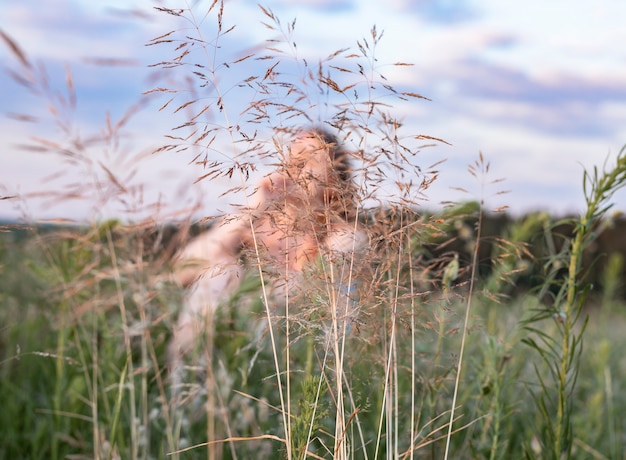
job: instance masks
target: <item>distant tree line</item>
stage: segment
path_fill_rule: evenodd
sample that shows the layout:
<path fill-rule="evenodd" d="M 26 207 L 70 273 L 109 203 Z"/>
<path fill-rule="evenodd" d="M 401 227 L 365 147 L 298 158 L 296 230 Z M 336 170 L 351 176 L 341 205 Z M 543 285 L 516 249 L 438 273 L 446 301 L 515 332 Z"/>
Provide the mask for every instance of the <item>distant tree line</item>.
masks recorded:
<path fill-rule="evenodd" d="M 505 213 L 484 213 L 480 221 L 480 232 L 478 252 L 478 278 L 484 285 L 504 263 L 509 265 L 508 281 L 503 282 L 502 290 L 513 295 L 543 286 L 548 275 L 557 277 L 567 269 L 560 261 L 568 249 L 575 228 L 571 218 L 556 218 L 540 211 L 518 217 Z M 461 284 L 469 279 L 469 270 L 478 234 L 478 203 L 471 202 L 436 213 L 420 210 L 378 210 L 364 214 L 362 218 L 371 231 L 374 246 L 382 247 L 388 239 L 399 233 L 400 228 L 405 228 L 403 235 L 412 235 L 412 250 L 419 253 L 419 262 L 415 269 L 427 271 L 436 279 L 445 265 L 454 257 L 458 257 L 461 266 L 457 283 Z M 602 221 L 594 231 L 584 254 L 583 265 L 583 281 L 592 285 L 591 298 L 609 300 L 626 300 L 626 263 L 626 216 L 616 213 Z M 165 265 L 184 242 L 210 227 L 211 222 L 201 221 L 190 223 L 171 223 L 160 225 L 123 225 L 113 219 L 100 225 L 100 229 L 109 228 L 112 235 L 131 241 L 141 241 L 148 256 Z M 25 242 L 35 234 L 40 236 L 59 234 L 68 237 L 85 229 L 77 226 L 22 224 L 0 223 L 2 246 Z"/>

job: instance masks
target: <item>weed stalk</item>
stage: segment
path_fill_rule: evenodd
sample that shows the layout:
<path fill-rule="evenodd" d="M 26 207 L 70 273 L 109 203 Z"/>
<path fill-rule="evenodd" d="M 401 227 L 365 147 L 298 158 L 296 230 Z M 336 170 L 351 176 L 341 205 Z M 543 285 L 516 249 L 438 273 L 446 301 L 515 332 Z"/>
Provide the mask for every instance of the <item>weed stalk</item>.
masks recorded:
<path fill-rule="evenodd" d="M 544 362 L 554 370 L 556 409 L 554 419 L 549 409 L 552 392 L 548 386 L 549 382 L 537 371 L 543 393 L 534 395 L 534 400 L 544 418 L 546 438 L 542 441 L 548 452 L 549 458 L 557 459 L 570 456 L 574 438 L 571 418 L 573 406 L 572 398 L 578 377 L 583 346 L 583 337 L 588 318 L 584 319 L 577 332 L 576 328 L 581 315 L 586 293 L 590 287 L 581 281 L 583 253 L 596 236 L 595 231 L 601 219 L 612 206 L 610 200 L 614 193 L 626 185 L 626 146 L 620 150 L 614 166 L 608 169 L 606 163 L 601 173 L 595 166 L 592 173 L 585 171 L 583 177 L 583 189 L 586 207 L 585 212 L 575 223 L 573 240 L 568 255 L 567 277 L 556 300 L 556 309 L 548 316 L 545 311 L 540 311 L 526 322 L 527 329 L 539 336 L 539 342 L 529 337 L 523 341 L 539 352 Z M 552 316 L 558 331 L 558 337 L 554 338 L 530 324 Z"/>

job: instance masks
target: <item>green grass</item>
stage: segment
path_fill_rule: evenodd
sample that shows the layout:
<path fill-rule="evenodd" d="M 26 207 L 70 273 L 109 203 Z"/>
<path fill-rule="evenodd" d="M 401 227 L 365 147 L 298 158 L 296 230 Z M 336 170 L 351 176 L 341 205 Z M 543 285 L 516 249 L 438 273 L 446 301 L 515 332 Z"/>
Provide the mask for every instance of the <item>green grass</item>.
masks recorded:
<path fill-rule="evenodd" d="M 209 418 L 214 416 L 213 439 L 251 438 L 220 444 L 226 458 L 274 457 L 285 451 L 284 439 L 273 355 L 261 303 L 250 305 L 259 282 L 251 277 L 243 295 L 218 314 L 209 379 L 192 381 L 194 397 L 179 418 L 167 400 L 165 349 L 180 293 L 173 285 L 150 286 L 148 275 L 125 265 L 134 258 L 139 236 L 121 228 L 96 227 L 53 238 L 48 234 L 2 245 L 2 346 L 0 394 L 5 402 L 0 421 L 4 435 L 0 448 L 1 458 L 62 458 L 78 455 L 106 458 L 116 453 L 123 458 L 167 458 L 165 454 L 196 446 L 179 454 L 181 458 L 205 458 Z M 349 450 L 354 458 L 410 457 L 407 450 L 414 446 L 413 458 L 443 458 L 465 313 L 465 286 L 453 287 L 448 298 L 436 293 L 412 296 L 407 265 L 421 256 L 409 251 L 387 271 L 397 268 L 401 275 L 362 305 L 362 319 L 346 338 L 344 373 Z M 534 405 L 533 395 L 544 390 L 547 363 L 521 342 L 527 336 L 521 320 L 543 304 L 531 293 L 498 304 L 478 291 L 473 297 L 463 366 L 461 370 L 454 428 L 450 441 L 449 458 L 546 458 L 540 431 L 545 415 Z M 626 314 L 621 304 L 589 306 L 590 320 L 585 331 L 585 350 L 579 356 L 577 385 L 571 389 L 571 458 L 620 458 L 623 446 L 622 414 L 626 406 L 619 384 L 626 376 L 624 357 Z M 320 319 L 298 312 L 293 315 L 303 326 L 293 328 L 289 348 L 285 342 L 284 322 L 275 325 L 281 364 L 288 348 L 291 374 L 280 377 L 290 381 L 292 449 L 295 459 L 310 439 L 309 452 L 331 459 L 337 395 L 332 383 L 334 359 L 326 354 L 323 330 L 308 325 Z M 548 321 L 538 325 L 547 335 L 556 336 L 560 324 Z M 11 233 L 4 233 L 3 241 L 11 241 Z"/>

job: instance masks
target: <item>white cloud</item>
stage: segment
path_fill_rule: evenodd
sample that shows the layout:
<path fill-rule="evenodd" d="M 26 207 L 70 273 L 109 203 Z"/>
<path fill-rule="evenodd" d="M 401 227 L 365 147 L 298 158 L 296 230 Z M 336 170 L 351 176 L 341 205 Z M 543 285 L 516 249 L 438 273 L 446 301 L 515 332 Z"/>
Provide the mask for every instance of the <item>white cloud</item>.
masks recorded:
<path fill-rule="evenodd" d="M 434 100 L 395 104 L 393 114 L 407 123 L 407 131 L 436 136 L 452 142 L 455 146 L 438 148 L 418 158 L 428 164 L 447 155 L 449 160 L 442 168 L 441 187 L 430 190 L 434 203 L 452 197 L 447 186 L 467 183 L 466 166 L 482 149 L 498 176 L 508 177 L 518 189 L 502 198 L 518 209 L 546 206 L 565 209 L 581 206 L 579 161 L 588 166 L 602 163 L 608 150 L 617 150 L 626 139 L 624 89 L 626 53 L 625 2 L 608 0 L 591 3 L 556 0 L 548 5 L 536 0 L 517 5 L 494 0 L 477 1 L 468 17 L 446 22 L 445 8 L 448 3 L 413 1 L 401 2 L 308 0 L 304 3 L 281 0 L 268 3 L 285 28 L 296 17 L 294 36 L 284 37 L 260 24 L 267 20 L 254 1 L 225 1 L 224 26 L 237 25 L 230 35 L 220 38 L 221 49 L 199 57 L 201 63 L 220 63 L 245 55 L 246 50 L 259 51 L 270 37 L 297 44 L 281 62 L 281 70 L 291 72 L 289 61 L 293 55 L 312 63 L 345 46 L 357 51 L 356 41 L 368 36 L 373 25 L 385 33 L 376 51 L 378 69 L 395 88 L 418 92 Z M 64 79 L 58 62 L 71 62 L 79 91 L 79 130 L 88 131 L 101 125 L 107 106 L 118 117 L 147 85 L 145 64 L 172 57 L 170 47 L 144 47 L 145 41 L 171 30 L 191 27 L 187 22 L 151 9 L 157 2 L 116 0 L 60 0 L 56 2 L 25 0 L 4 8 L 5 31 L 15 38 L 29 55 L 53 64 L 52 81 Z M 145 163 L 134 180 L 144 184 L 153 200 L 161 194 L 166 201 L 187 200 L 183 192 L 198 173 L 178 157 L 161 155 Z M 46 160 L 35 165 L 6 147 L 28 134 L 12 124 L 1 124 L 2 160 L 10 172 L 11 184 L 26 190 L 55 165 Z M 144 116 L 135 144 L 140 147 L 158 144 L 176 121 L 168 110 Z M 220 82 L 231 98 L 230 123 L 244 122 L 240 108 L 250 101 L 234 86 L 252 66 L 252 61 L 220 73 Z M 139 66 L 108 69 L 80 62 L 85 56 L 137 58 Z M 37 102 L 11 90 L 4 99 L 7 111 L 42 111 Z M 213 17 L 202 24 L 202 33 L 209 42 L 217 37 Z M 435 22 L 428 22 L 427 7 L 442 16 Z M 415 63 L 415 67 L 396 67 L 389 65 L 399 61 Z M 189 193 L 207 193 L 214 198 L 218 193 L 213 190 Z M 131 13 L 137 9 L 147 12 L 145 17 Z M 200 13 L 211 3 L 198 3 Z M 268 62 L 261 62 L 258 72 L 264 72 Z M 9 55 L 4 47 L 1 52 L 6 63 Z M 0 80 L 4 89 L 13 87 Z"/>

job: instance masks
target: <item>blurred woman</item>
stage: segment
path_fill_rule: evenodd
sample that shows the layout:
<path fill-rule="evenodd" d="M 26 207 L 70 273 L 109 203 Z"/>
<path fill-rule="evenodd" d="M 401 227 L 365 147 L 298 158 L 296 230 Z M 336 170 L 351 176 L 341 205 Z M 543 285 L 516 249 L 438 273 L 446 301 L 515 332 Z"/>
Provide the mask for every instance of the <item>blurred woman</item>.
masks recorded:
<path fill-rule="evenodd" d="M 348 308 L 348 294 L 354 291 L 355 274 L 369 245 L 368 237 L 357 221 L 356 192 L 350 174 L 350 165 L 347 152 L 340 147 L 334 137 L 321 130 L 307 130 L 296 135 L 282 164 L 277 170 L 263 178 L 243 210 L 223 217 L 208 230 L 191 241 L 177 256 L 175 276 L 178 283 L 187 288 L 183 306 L 170 343 L 170 365 L 175 368 L 180 367 L 182 357 L 194 349 L 211 323 L 213 314 L 218 307 L 227 302 L 240 286 L 246 270 L 254 266 L 264 274 L 270 274 L 270 283 L 275 299 L 297 287 L 306 287 L 303 271 L 321 257 L 340 269 L 333 271 L 333 284 L 338 287 L 335 303 L 345 313 Z"/>

